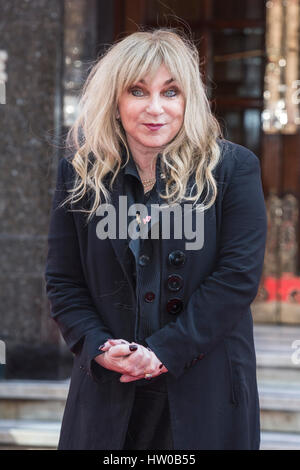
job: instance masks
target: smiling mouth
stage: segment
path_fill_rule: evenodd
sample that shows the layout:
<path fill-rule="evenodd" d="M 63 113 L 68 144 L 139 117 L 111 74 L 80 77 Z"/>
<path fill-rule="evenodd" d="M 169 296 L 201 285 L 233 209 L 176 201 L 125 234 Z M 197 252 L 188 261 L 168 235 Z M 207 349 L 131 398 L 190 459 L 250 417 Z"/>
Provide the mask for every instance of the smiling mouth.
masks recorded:
<path fill-rule="evenodd" d="M 153 131 L 156 130 L 157 130 L 164 126 L 164 124 L 154 124 L 150 123 L 150 124 L 145 123 L 144 125 L 149 129 Z"/>

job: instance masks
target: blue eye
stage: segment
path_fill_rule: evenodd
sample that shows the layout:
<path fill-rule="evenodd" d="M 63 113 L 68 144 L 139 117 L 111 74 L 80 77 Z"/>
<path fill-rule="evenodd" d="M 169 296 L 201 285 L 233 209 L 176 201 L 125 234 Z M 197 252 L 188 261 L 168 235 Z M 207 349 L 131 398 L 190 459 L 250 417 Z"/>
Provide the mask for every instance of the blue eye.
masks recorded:
<path fill-rule="evenodd" d="M 177 95 L 177 90 L 173 89 L 170 89 L 166 91 L 165 94 L 169 93 L 169 92 L 173 93 L 172 95 L 168 95 L 168 97 L 173 97 Z"/>
<path fill-rule="evenodd" d="M 134 88 L 136 89 L 131 89 L 130 91 L 133 95 L 134 96 L 142 96 L 143 93 L 141 89 Z M 142 93 L 140 94 L 135 94 L 137 93 Z"/>
<path fill-rule="evenodd" d="M 132 95 L 136 97 L 140 97 L 144 96 L 144 91 L 140 88 L 131 88 L 129 91 Z M 174 97 L 178 95 L 178 91 L 175 87 L 164 92 L 163 93 L 166 97 L 170 98 Z"/>

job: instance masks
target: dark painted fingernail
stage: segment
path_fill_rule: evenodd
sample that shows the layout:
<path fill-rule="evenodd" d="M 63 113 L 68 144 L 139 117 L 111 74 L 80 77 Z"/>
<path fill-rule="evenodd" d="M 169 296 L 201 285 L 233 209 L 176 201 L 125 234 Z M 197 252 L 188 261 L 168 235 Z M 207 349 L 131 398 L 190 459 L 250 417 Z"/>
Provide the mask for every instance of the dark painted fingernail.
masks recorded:
<path fill-rule="evenodd" d="M 130 351 L 134 351 L 138 349 L 138 346 L 134 345 L 130 345 L 129 347 Z"/>
<path fill-rule="evenodd" d="M 160 364 L 159 367 L 160 370 L 163 366 L 163 364 Z"/>

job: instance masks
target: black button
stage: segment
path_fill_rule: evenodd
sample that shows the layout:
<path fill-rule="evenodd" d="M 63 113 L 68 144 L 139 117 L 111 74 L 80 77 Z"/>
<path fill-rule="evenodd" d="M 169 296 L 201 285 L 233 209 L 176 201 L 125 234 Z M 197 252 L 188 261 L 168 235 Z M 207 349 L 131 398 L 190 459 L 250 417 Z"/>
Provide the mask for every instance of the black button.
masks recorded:
<path fill-rule="evenodd" d="M 168 289 L 172 291 L 179 291 L 182 287 L 183 283 L 183 279 L 182 277 L 178 275 L 173 274 L 168 277 L 167 284 Z"/>
<path fill-rule="evenodd" d="M 200 358 L 200 360 L 206 355 L 204 353 L 200 353 L 198 357 L 199 360 Z"/>
<path fill-rule="evenodd" d="M 144 300 L 147 302 L 153 302 L 153 301 L 155 298 L 155 294 L 152 292 L 147 292 L 144 297 Z"/>
<path fill-rule="evenodd" d="M 168 257 L 169 261 L 170 264 L 177 267 L 183 266 L 185 262 L 186 257 L 185 253 L 180 250 L 176 250 L 172 252 L 171 252 Z"/>
<path fill-rule="evenodd" d="M 177 298 L 172 298 L 174 299 L 170 299 L 167 304 L 167 309 L 168 313 L 174 314 L 178 314 L 182 310 L 183 306 L 183 301 Z"/>
<path fill-rule="evenodd" d="M 198 358 L 194 358 L 191 362 L 191 365 L 194 365 L 198 360 Z"/>
<path fill-rule="evenodd" d="M 150 262 L 150 257 L 147 255 L 144 254 L 139 257 L 139 265 L 142 266 L 147 266 Z"/>

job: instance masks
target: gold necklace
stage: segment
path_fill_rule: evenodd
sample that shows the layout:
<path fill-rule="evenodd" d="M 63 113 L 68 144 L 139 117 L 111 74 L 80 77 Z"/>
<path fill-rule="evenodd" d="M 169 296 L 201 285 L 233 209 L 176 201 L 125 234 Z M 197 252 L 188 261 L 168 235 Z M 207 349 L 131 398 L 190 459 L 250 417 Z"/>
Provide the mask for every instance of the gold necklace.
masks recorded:
<path fill-rule="evenodd" d="M 156 177 L 153 177 L 153 178 L 146 180 L 141 180 L 142 182 L 146 184 L 152 182 L 156 180 Z"/>
<path fill-rule="evenodd" d="M 149 187 L 152 187 L 155 183 L 155 179 L 146 183 L 144 182 L 143 181 L 143 185 L 145 189 Z"/>

